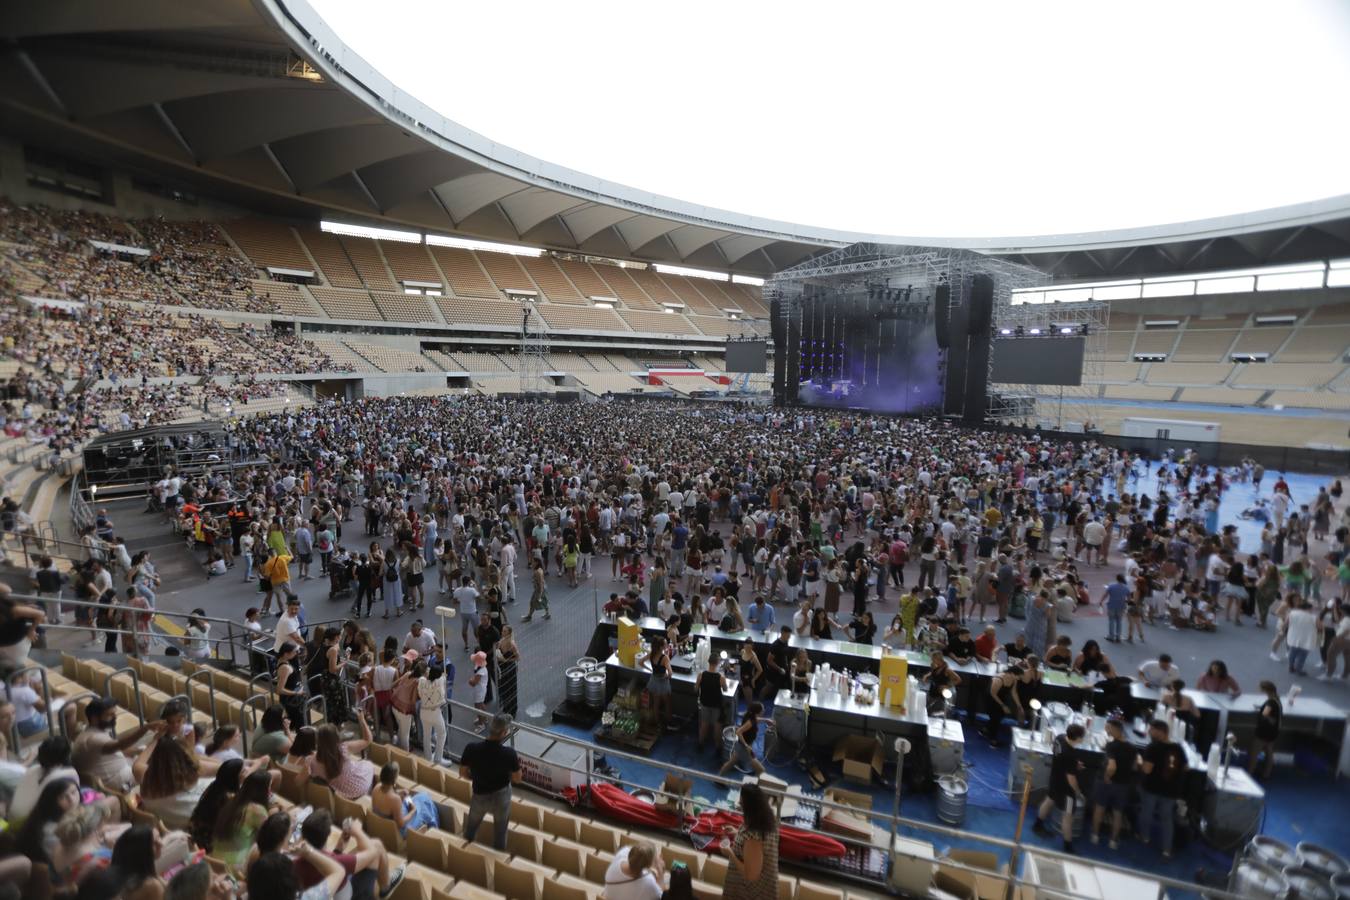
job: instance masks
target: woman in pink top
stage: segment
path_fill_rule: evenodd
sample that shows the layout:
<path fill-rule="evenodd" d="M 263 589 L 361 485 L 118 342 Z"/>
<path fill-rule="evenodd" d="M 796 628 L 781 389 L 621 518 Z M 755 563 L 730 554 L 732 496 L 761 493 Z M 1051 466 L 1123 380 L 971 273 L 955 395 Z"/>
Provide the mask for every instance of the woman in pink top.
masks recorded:
<path fill-rule="evenodd" d="M 355 801 L 369 794 L 375 781 L 376 769 L 373 763 L 359 756 L 371 742 L 373 736 L 366 718 L 364 714 L 358 717 L 362 730 L 362 739 L 341 742 L 340 733 L 335 725 L 327 723 L 318 728 L 316 752 L 309 762 L 309 776 L 324 779 L 333 791 L 344 798 Z"/>

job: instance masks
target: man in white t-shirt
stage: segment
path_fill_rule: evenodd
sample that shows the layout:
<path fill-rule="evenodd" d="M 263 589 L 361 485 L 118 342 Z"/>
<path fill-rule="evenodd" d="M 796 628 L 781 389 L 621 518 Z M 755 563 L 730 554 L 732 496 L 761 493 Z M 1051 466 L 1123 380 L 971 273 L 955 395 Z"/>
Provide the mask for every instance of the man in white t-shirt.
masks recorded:
<path fill-rule="evenodd" d="M 605 874 L 602 896 L 605 900 L 660 900 L 663 894 L 662 882 L 664 874 L 663 861 L 651 843 L 641 842 L 634 845 L 623 847 L 616 853 Z"/>
<path fill-rule="evenodd" d="M 473 586 L 472 577 L 464 576 L 461 586 L 455 589 L 452 594 L 452 598 L 458 608 L 458 613 L 461 623 L 461 635 L 466 653 L 469 649 L 469 631 L 472 623 L 476 625 L 478 615 L 477 600 L 480 592 Z"/>
<path fill-rule="evenodd" d="M 435 638 L 431 631 L 425 628 L 421 620 L 416 620 L 412 624 L 403 644 L 403 650 L 416 650 L 419 657 L 424 657 L 429 654 L 435 643 Z"/>
<path fill-rule="evenodd" d="M 1182 679 L 1179 669 L 1173 663 L 1169 654 L 1162 654 L 1155 660 L 1147 661 L 1140 666 L 1138 672 L 1139 676 L 1147 686 L 1155 688 L 1167 688 L 1174 682 Z"/>
<path fill-rule="evenodd" d="M 277 653 L 283 643 L 289 641 L 299 646 L 303 646 L 305 642 L 301 632 L 302 626 L 300 619 L 300 602 L 298 598 L 288 600 L 285 613 L 278 619 L 274 634 L 274 644 L 273 651 Z"/>

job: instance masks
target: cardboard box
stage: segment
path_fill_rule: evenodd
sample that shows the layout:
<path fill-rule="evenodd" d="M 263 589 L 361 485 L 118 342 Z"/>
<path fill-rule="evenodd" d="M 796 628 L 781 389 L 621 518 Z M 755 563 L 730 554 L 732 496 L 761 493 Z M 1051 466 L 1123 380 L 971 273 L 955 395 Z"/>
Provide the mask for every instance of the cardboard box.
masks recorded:
<path fill-rule="evenodd" d="M 658 810 L 672 814 L 688 814 L 691 810 L 690 794 L 693 786 L 693 781 L 668 773 L 665 777 L 661 786 L 661 792 L 677 795 L 678 799 L 661 795 L 657 796 L 654 806 Z"/>
<path fill-rule="evenodd" d="M 823 795 L 825 800 L 851 808 L 849 810 L 834 808 L 822 808 L 821 827 L 823 831 L 829 831 L 867 842 L 871 842 L 873 830 L 870 818 L 872 803 L 870 795 L 850 791 L 840 788 L 832 787 L 825 790 Z"/>
<path fill-rule="evenodd" d="M 1001 900 L 1005 895 L 1006 881 L 995 875 L 1006 875 L 1006 865 L 1000 865 L 996 854 L 983 851 L 951 849 L 944 858 L 962 865 L 985 870 L 993 874 L 986 876 L 944 865 L 939 861 L 938 871 L 935 877 L 935 883 L 937 887 L 966 900 Z"/>
<path fill-rule="evenodd" d="M 883 746 L 879 738 L 860 735 L 846 735 L 836 742 L 833 753 L 833 761 L 842 763 L 844 777 L 866 784 L 871 784 L 873 772 L 878 775 L 882 773 L 885 759 Z"/>

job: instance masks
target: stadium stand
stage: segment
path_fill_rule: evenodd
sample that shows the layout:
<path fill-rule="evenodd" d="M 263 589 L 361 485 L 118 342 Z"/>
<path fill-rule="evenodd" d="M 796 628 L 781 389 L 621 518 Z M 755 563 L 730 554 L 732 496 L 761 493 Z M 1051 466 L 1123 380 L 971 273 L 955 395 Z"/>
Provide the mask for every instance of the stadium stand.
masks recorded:
<path fill-rule="evenodd" d="M 447 324 L 483 324 L 504 326 L 518 331 L 522 321 L 522 310 L 519 304 L 499 300 L 495 301 L 455 297 L 435 297 L 434 299 Z"/>
<path fill-rule="evenodd" d="M 701 332 L 707 335 L 721 337 L 732 335 L 738 335 L 743 333 L 748 329 L 744 320 L 734 320 L 723 317 L 703 316 L 690 315 L 689 320 Z"/>
<path fill-rule="evenodd" d="M 293 230 L 282 223 L 265 219 L 242 219 L 224 224 L 222 229 L 259 269 L 271 267 L 305 271 L 313 270 L 315 265 L 300 243 Z"/>
<path fill-rule="evenodd" d="M 560 352 L 554 352 L 550 355 L 549 364 L 552 370 L 573 373 L 593 373 L 597 370 L 584 354 Z"/>
<path fill-rule="evenodd" d="M 1231 380 L 1233 385 L 1240 386 L 1282 388 L 1315 388 L 1328 384 L 1344 371 L 1346 365 L 1339 363 L 1322 364 L 1302 363 L 1284 363 L 1280 364 L 1255 364 L 1239 365 L 1239 370 Z"/>
<path fill-rule="evenodd" d="M 619 298 L 629 309 L 659 311 L 663 309 L 659 304 L 653 301 L 629 275 L 626 269 L 618 266 L 602 265 L 593 265 L 593 269 L 610 288 L 609 294 Z"/>
<path fill-rule="evenodd" d="M 368 292 L 361 290 L 347 290 L 325 287 L 311 286 L 307 289 L 328 314 L 335 319 L 384 321 L 384 318 Z"/>
<path fill-rule="evenodd" d="M 1324 324 L 1316 311 L 1313 316 L 1297 328 L 1292 336 L 1273 358 L 1279 363 L 1306 363 L 1327 362 L 1343 358 L 1350 345 L 1350 326 L 1338 324 Z"/>
<path fill-rule="evenodd" d="M 1168 359 L 1178 362 L 1211 362 L 1227 358 L 1240 331 L 1233 329 L 1202 329 L 1188 326 L 1181 331 L 1179 340 Z"/>
<path fill-rule="evenodd" d="M 444 279 L 428 252 L 427 246 L 423 244 L 403 241 L 381 240 L 376 242 L 395 279 L 400 283 L 410 281 L 439 284 L 444 288 Z"/>
<path fill-rule="evenodd" d="M 591 265 L 584 261 L 568 259 L 556 259 L 558 266 L 584 297 L 618 297 L 608 284 L 602 280 Z"/>
<path fill-rule="evenodd" d="M 371 294 L 374 303 L 385 319 L 396 322 L 441 322 L 426 297 L 421 295 L 385 292 L 376 292 Z"/>
<path fill-rule="evenodd" d="M 722 315 L 721 310 L 711 303 L 695 285 L 696 280 L 679 275 L 665 274 L 658 274 L 654 276 L 667 286 L 678 300 L 684 303 L 689 312 L 707 315 Z"/>
<path fill-rule="evenodd" d="M 576 373 L 576 380 L 590 390 L 596 393 L 603 393 L 607 392 L 624 393 L 643 386 L 642 382 L 632 376 L 615 371 L 606 372 Z"/>
<path fill-rule="evenodd" d="M 288 315 L 310 317 L 326 317 L 324 310 L 301 285 L 291 283 L 254 279 L 250 284 L 252 292 L 266 301 L 275 304 L 279 312 Z"/>
<path fill-rule="evenodd" d="M 1184 402 L 1199 403 L 1213 403 L 1248 406 L 1255 405 L 1267 392 L 1257 389 L 1247 390 L 1224 387 L 1186 387 L 1182 391 L 1179 399 Z"/>
<path fill-rule="evenodd" d="M 396 285 L 380 251 L 378 243 L 374 239 L 342 235 L 338 239 L 363 283 L 368 289 L 390 291 L 394 290 Z"/>
<path fill-rule="evenodd" d="M 539 313 L 551 329 L 572 329 L 623 332 L 629 330 L 625 322 L 615 311 L 596 307 L 581 307 L 577 306 L 545 304 L 537 307 Z"/>
<path fill-rule="evenodd" d="M 360 372 L 374 372 L 379 371 L 378 367 L 350 348 L 341 339 L 334 337 L 325 337 L 309 336 L 308 340 L 317 346 L 338 363 L 345 366 L 349 371 Z"/>
<path fill-rule="evenodd" d="M 517 290 L 538 292 L 539 288 L 521 266 L 516 254 L 486 251 L 475 251 L 474 254 L 499 291 Z"/>
<path fill-rule="evenodd" d="M 682 300 L 663 282 L 654 270 L 646 268 L 631 268 L 625 270 L 628 274 L 648 296 L 659 304 L 671 303 L 676 304 L 683 304 Z"/>
<path fill-rule="evenodd" d="M 1167 363 L 1148 363 L 1144 380 L 1149 384 L 1162 385 L 1213 385 L 1222 384 L 1234 369 L 1233 363 Z"/>
<path fill-rule="evenodd" d="M 620 311 L 620 316 L 635 331 L 656 334 L 678 333 L 683 334 L 695 334 L 699 333 L 685 316 L 677 314 L 624 309 Z"/>
<path fill-rule="evenodd" d="M 343 338 L 344 342 L 354 351 L 380 370 L 386 372 L 404 372 L 435 371 L 439 368 L 434 362 L 418 353 L 377 343 L 349 338 Z"/>
<path fill-rule="evenodd" d="M 460 248 L 435 245 L 428 245 L 428 249 L 456 296 L 485 298 L 501 300 L 501 294 L 495 287 L 480 264 L 477 257 L 472 251 Z"/>
<path fill-rule="evenodd" d="M 334 235 L 311 228 L 298 230 L 298 234 L 313 259 L 326 283 L 335 288 L 364 289 L 364 285 L 340 240 Z"/>
<path fill-rule="evenodd" d="M 1104 385 L 1102 396 L 1111 399 L 1167 401 L 1174 399 L 1177 389 L 1173 387 L 1138 385 Z"/>
<path fill-rule="evenodd" d="M 457 351 L 450 354 L 451 358 L 465 371 L 472 372 L 512 372 L 515 370 L 496 354 L 473 351 Z"/>
<path fill-rule="evenodd" d="M 449 354 L 445 352 L 436 350 L 423 349 L 423 354 L 433 361 L 442 371 L 456 372 L 460 372 L 464 371 L 462 366 Z"/>
<path fill-rule="evenodd" d="M 556 261 L 550 256 L 535 257 L 523 256 L 517 260 L 548 300 L 555 303 L 585 304 L 585 299 L 559 267 Z"/>

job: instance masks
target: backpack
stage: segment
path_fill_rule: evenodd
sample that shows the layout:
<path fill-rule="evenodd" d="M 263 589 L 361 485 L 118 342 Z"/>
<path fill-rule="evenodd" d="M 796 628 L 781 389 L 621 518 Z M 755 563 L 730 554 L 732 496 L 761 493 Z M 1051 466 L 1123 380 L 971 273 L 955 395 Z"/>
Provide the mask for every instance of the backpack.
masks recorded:
<path fill-rule="evenodd" d="M 397 568 L 397 564 L 391 559 L 386 564 L 384 576 L 384 581 L 392 583 L 399 580 Z"/>

